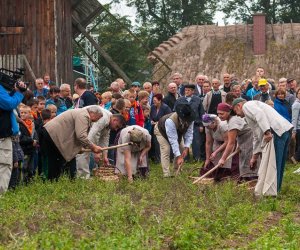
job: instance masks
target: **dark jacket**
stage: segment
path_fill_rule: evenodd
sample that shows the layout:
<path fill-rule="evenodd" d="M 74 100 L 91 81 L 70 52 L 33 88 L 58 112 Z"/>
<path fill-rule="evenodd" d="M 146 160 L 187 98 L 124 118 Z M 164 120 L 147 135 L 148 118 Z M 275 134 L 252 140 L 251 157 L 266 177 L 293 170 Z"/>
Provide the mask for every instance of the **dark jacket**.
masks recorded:
<path fill-rule="evenodd" d="M 186 97 L 181 97 L 176 101 L 174 109 L 175 109 L 176 105 L 181 104 L 190 104 L 192 108 L 196 114 L 195 123 L 194 121 L 194 126 L 203 126 L 202 121 L 202 115 L 204 114 L 204 110 L 202 102 L 200 97 L 193 95 L 191 98 L 190 102 L 188 102 Z"/>
<path fill-rule="evenodd" d="M 199 92 L 197 83 L 196 82 L 195 87 L 194 95 L 200 97 L 202 99 L 203 99 L 205 95 L 204 95 L 203 91 L 203 87 L 201 87 L 202 92 L 200 94 Z"/>
<path fill-rule="evenodd" d="M 31 136 L 28 130 L 24 124 L 20 122 L 19 124 L 20 130 L 20 144 L 22 149 L 24 153 L 24 155 L 32 155 L 35 149 L 35 148 L 33 145 L 33 141 L 36 140 L 38 141 L 38 136 L 36 131 L 34 127 L 33 131 Z"/>
<path fill-rule="evenodd" d="M 161 105 L 161 106 L 158 112 L 157 113 L 156 108 L 153 104 L 151 107 L 150 116 L 151 121 L 158 122 L 161 117 L 172 112 L 169 106 L 166 104 L 162 102 Z"/>
<path fill-rule="evenodd" d="M 169 92 L 168 93 L 164 99 L 163 98 L 163 102 L 169 106 L 172 111 L 174 110 L 174 106 L 176 101 L 176 96 L 173 94 Z"/>

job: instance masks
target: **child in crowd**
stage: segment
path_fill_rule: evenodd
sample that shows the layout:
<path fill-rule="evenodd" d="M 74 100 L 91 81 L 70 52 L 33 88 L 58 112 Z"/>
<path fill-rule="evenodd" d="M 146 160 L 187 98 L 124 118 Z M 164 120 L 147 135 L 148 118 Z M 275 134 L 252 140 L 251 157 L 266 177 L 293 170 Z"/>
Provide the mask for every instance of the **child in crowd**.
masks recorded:
<path fill-rule="evenodd" d="M 150 106 L 148 105 L 143 105 L 142 107 L 144 118 L 144 128 L 147 129 L 150 134 L 151 134 L 152 128 L 150 116 Z"/>
<path fill-rule="evenodd" d="M 131 89 L 127 90 L 129 91 L 128 98 L 131 104 L 131 107 L 129 111 L 129 120 L 127 124 L 128 125 L 138 125 L 142 127 L 144 127 L 144 117 L 142 109 L 138 102 L 136 100 L 136 94 L 135 90 Z"/>
<path fill-rule="evenodd" d="M 128 99 L 124 99 L 125 105 L 124 112 L 122 114 L 125 119 L 126 123 L 128 123 L 129 119 L 129 112 L 131 108 L 131 103 Z"/>
<path fill-rule="evenodd" d="M 139 103 L 142 107 L 148 105 L 150 105 L 149 100 L 149 93 L 146 91 L 143 90 L 139 92 L 138 95 L 138 99 Z"/>
<path fill-rule="evenodd" d="M 32 178 L 34 174 L 34 162 L 33 162 L 35 147 L 37 146 L 38 140 L 37 134 L 35 128 L 34 123 L 31 117 L 31 108 L 28 106 L 23 106 L 21 107 L 20 108 L 20 117 L 21 119 L 19 123 L 20 129 L 20 144 L 22 149 L 24 153 L 24 160 L 22 166 L 22 176 L 23 174 L 22 180 L 26 183 L 28 183 Z"/>
<path fill-rule="evenodd" d="M 31 115 L 35 121 L 38 119 L 37 113 L 38 105 L 38 100 L 35 98 L 33 98 L 29 100 L 27 104 L 31 109 Z"/>
<path fill-rule="evenodd" d="M 40 153 L 39 157 L 40 157 L 41 170 L 41 174 L 46 180 L 48 176 L 48 160 L 46 156 L 47 145 L 44 144 L 44 138 L 46 131 L 43 125 L 38 132 L 39 142 L 40 149 Z M 51 114 L 52 116 L 50 109 L 46 108 L 47 109 L 42 110 L 41 115 L 43 123 L 43 124 L 44 125 L 51 120 Z"/>
<path fill-rule="evenodd" d="M 112 101 L 111 103 L 112 97 L 112 93 L 108 91 L 106 92 L 104 92 L 101 96 L 101 102 L 100 106 L 107 110 L 110 110 L 111 109 Z"/>
<path fill-rule="evenodd" d="M 51 113 L 51 119 L 55 118 L 57 115 L 57 107 L 53 104 L 49 104 L 48 106 L 47 104 L 47 109 L 49 109 Z"/>
<path fill-rule="evenodd" d="M 125 90 L 123 93 L 123 97 L 124 99 L 128 99 L 129 94 L 129 90 Z"/>
<path fill-rule="evenodd" d="M 38 119 L 41 119 L 41 114 L 42 110 L 46 109 L 45 108 L 45 105 L 46 101 L 45 97 L 41 96 L 39 96 L 35 98 L 38 100 L 37 110 L 37 113 Z"/>

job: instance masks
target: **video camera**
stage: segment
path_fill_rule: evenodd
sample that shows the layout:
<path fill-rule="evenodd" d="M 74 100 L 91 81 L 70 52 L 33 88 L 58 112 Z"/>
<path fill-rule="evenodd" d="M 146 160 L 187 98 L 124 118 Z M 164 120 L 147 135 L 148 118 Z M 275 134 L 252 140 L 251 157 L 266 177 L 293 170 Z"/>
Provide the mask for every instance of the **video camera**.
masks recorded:
<path fill-rule="evenodd" d="M 26 88 L 21 87 L 19 86 L 19 82 L 18 80 L 24 75 L 25 71 L 26 70 L 22 68 L 18 68 L 14 71 L 9 70 L 4 68 L 0 68 L 0 84 L 6 89 L 10 91 L 12 91 L 15 87 L 15 86 L 19 88 L 21 92 L 26 91 Z"/>

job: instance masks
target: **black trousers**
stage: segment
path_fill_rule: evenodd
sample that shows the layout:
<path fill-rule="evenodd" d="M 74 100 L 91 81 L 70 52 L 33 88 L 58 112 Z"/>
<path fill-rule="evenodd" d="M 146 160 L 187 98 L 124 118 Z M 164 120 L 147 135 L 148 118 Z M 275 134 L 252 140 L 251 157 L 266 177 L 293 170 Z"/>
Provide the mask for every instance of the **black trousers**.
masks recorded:
<path fill-rule="evenodd" d="M 295 157 L 296 161 L 300 161 L 300 130 L 296 130 L 296 144 Z"/>
<path fill-rule="evenodd" d="M 71 161 L 67 162 L 66 161 L 54 143 L 47 131 L 45 133 L 44 140 L 43 144 L 47 147 L 45 151 L 48 161 L 48 179 L 51 180 L 58 180 L 59 177 L 65 172 L 69 173 L 70 178 L 75 178 L 76 172 L 76 158 L 73 158 Z"/>

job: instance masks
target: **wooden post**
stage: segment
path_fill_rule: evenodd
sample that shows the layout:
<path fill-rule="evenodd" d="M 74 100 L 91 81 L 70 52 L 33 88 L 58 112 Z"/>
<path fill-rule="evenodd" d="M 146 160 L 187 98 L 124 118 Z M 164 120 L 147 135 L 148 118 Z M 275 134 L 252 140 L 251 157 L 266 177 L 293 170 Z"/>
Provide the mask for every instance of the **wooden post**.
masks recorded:
<path fill-rule="evenodd" d="M 76 21 L 74 17 L 72 17 L 72 22 L 74 27 L 78 29 L 91 43 L 95 48 L 104 58 L 110 65 L 119 75 L 120 77 L 124 79 L 124 81 L 128 83 L 129 85 L 132 82 L 122 69 L 118 66 L 118 64 L 114 62 L 112 58 L 101 48 L 99 44 L 97 44 L 93 38 L 88 34 L 83 26 L 81 26 L 81 24 Z"/>
<path fill-rule="evenodd" d="M 30 74 L 34 81 L 36 80 L 36 77 L 27 59 L 25 55 L 23 55 L 23 59 L 26 66 L 30 73 Z"/>

